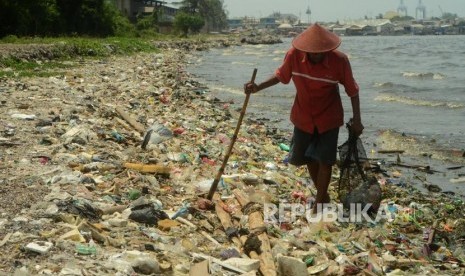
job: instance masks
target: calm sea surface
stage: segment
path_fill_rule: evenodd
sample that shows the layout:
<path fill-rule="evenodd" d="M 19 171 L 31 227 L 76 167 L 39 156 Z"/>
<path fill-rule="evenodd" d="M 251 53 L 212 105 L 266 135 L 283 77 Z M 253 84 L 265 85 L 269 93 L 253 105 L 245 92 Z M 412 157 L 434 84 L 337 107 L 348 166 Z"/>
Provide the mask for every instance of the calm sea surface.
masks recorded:
<path fill-rule="evenodd" d="M 424 155 L 435 151 L 434 158 L 446 159 L 452 156 L 454 162 L 465 163 L 460 154 L 465 148 L 465 36 L 378 36 L 374 37 L 342 37 L 342 43 L 339 49 L 349 56 L 355 78 L 360 86 L 362 117 L 365 128 L 363 138 L 368 152 L 381 136 L 385 145 L 377 145 L 379 149 L 384 147 L 407 149 L 413 154 Z M 291 43 L 291 38 L 284 38 L 283 43 L 271 45 L 246 45 L 201 52 L 193 56 L 187 70 L 209 87 L 212 95 L 224 100 L 233 100 L 239 108 L 244 100 L 243 84 L 250 79 L 254 67 L 258 69 L 256 82 L 260 82 L 271 76 L 282 61 Z M 279 84 L 251 96 L 246 116 L 273 119 L 279 128 L 291 132 L 292 126 L 289 122 L 289 112 L 295 93 L 293 82 L 287 85 Z M 347 121 L 351 116 L 350 101 L 341 90 Z M 345 132 L 341 131 L 341 143 Z"/>

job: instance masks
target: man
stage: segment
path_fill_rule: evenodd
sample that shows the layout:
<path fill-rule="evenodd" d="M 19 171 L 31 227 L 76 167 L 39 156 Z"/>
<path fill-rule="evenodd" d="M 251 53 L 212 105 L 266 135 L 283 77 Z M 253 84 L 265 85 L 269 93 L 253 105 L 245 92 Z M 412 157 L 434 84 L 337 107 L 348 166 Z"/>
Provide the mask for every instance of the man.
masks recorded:
<path fill-rule="evenodd" d="M 296 89 L 296 94 L 290 117 L 291 121 L 294 125 L 294 131 L 289 154 L 289 162 L 297 166 L 306 165 L 317 190 L 313 212 L 321 210 L 321 203 L 329 203 L 330 199 L 328 192 L 328 188 L 331 178 L 332 166 L 336 163 L 337 149 L 337 144 L 339 129 L 344 123 L 342 103 L 339 92 L 339 84 L 344 86 L 346 94 L 350 97 L 353 114 L 352 132 L 359 137 L 364 128 L 361 121 L 359 97 L 359 87 L 353 77 L 350 63 L 347 56 L 343 53 L 335 50 L 342 42 L 338 36 L 317 24 L 313 24 L 293 40 L 292 47 L 287 53 L 283 62 L 272 77 L 258 85 L 251 82 L 244 84 L 245 93 L 254 93 L 279 83 L 288 84 L 292 78 Z"/>

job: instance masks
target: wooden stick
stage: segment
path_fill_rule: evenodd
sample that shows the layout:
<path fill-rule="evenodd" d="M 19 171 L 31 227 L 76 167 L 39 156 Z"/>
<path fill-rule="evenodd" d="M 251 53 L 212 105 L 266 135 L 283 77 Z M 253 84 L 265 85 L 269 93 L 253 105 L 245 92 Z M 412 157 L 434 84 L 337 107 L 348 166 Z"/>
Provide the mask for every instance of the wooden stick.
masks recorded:
<path fill-rule="evenodd" d="M 17 142 L 1 141 L 0 142 L 0 146 L 8 146 L 6 147 L 18 146 L 22 144 L 18 142 Z"/>
<path fill-rule="evenodd" d="M 433 172 L 442 173 L 444 172 L 433 170 L 429 167 L 431 166 L 414 165 L 407 164 L 403 163 L 396 163 L 395 166 L 397 166 L 407 168 L 411 168 L 426 172 Z"/>
<path fill-rule="evenodd" d="M 118 205 L 110 207 L 102 210 L 102 213 L 106 215 L 108 215 L 112 214 L 116 212 L 120 212 L 120 213 L 125 210 L 125 209 L 129 207 L 126 205 Z"/>
<path fill-rule="evenodd" d="M 197 226 L 186 219 L 185 219 L 181 217 L 177 217 L 176 220 L 194 229 L 195 230 L 197 230 Z"/>
<path fill-rule="evenodd" d="M 239 131 L 243 118 L 245 114 L 246 108 L 250 97 L 250 93 L 246 93 L 246 97 L 244 101 L 235 131 L 230 143 L 228 150 L 224 158 L 222 165 L 219 170 L 210 189 L 207 199 L 211 200 L 217 188 L 220 179 L 224 172 L 225 167 L 227 163 L 231 153 Z M 257 73 L 257 69 L 255 68 L 252 75 L 251 82 L 254 82 Z"/>
<path fill-rule="evenodd" d="M 388 154 L 395 153 L 399 153 L 401 154 L 405 152 L 404 150 L 378 150 L 377 152 L 381 154 Z"/>
<path fill-rule="evenodd" d="M 203 230 L 199 232 L 210 241 L 216 245 L 219 246 L 222 245 L 210 235 L 204 231 Z"/>
<path fill-rule="evenodd" d="M 124 167 L 128 169 L 132 169 L 143 173 L 151 173 L 166 174 L 170 174 L 170 168 L 167 166 L 156 164 L 150 164 L 132 163 L 124 163 Z"/>
<path fill-rule="evenodd" d="M 436 233 L 436 229 L 439 223 L 440 222 L 436 220 L 435 222 L 434 220 L 434 222 L 428 237 L 427 244 L 428 246 L 432 244 Z"/>
<path fill-rule="evenodd" d="M 122 118 L 115 117 L 115 120 L 127 130 L 129 131 L 133 131 L 135 129 L 133 128 L 127 123 L 125 123 L 127 122 L 121 119 Z"/>
<path fill-rule="evenodd" d="M 9 240 L 13 233 L 9 233 L 7 234 L 6 234 L 2 241 L 0 243 L 0 247 L 1 247 L 6 244 Z"/>
<path fill-rule="evenodd" d="M 249 203 L 249 199 L 248 198 L 241 190 L 235 189 L 233 192 L 233 193 L 235 196 L 240 205 L 244 207 L 245 206 Z"/>
<path fill-rule="evenodd" d="M 145 127 L 141 124 L 135 120 L 131 117 L 120 107 L 116 107 L 116 112 L 126 121 L 135 129 L 141 133 L 144 133 L 145 131 Z"/>

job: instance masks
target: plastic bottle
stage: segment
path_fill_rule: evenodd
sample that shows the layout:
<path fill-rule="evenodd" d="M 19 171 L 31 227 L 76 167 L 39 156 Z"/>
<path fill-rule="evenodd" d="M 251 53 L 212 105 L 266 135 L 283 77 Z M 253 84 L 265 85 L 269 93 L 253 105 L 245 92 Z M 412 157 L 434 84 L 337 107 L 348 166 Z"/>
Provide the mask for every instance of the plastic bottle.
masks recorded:
<path fill-rule="evenodd" d="M 279 145 L 280 149 L 288 152 L 290 151 L 290 147 L 287 145 L 283 143 L 280 143 Z"/>
<path fill-rule="evenodd" d="M 96 255 L 97 251 L 94 242 L 91 240 L 88 245 L 82 244 L 76 244 L 76 252 L 81 255 Z"/>

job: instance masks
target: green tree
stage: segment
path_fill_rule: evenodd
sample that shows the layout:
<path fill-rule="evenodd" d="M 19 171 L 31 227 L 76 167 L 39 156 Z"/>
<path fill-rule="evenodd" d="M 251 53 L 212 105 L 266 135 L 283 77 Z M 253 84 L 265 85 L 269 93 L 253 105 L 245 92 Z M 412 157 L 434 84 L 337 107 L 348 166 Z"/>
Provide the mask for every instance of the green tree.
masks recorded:
<path fill-rule="evenodd" d="M 199 14 L 205 19 L 205 23 L 207 28 L 207 32 L 214 30 L 221 30 L 227 26 L 227 17 L 225 12 L 224 7 L 223 1 L 217 0 L 204 0 L 199 7 Z"/>
<path fill-rule="evenodd" d="M 60 23 L 65 33 L 76 33 L 78 32 L 80 16 L 81 12 L 81 7 L 83 3 L 83 0 L 56 0 L 57 7 L 60 13 Z"/>
<path fill-rule="evenodd" d="M 181 32 L 183 36 L 187 36 L 187 35 L 189 31 L 190 23 L 190 17 L 192 16 L 187 13 L 182 11 L 176 14 L 174 22 L 174 26 L 176 30 Z"/>
<path fill-rule="evenodd" d="M 24 9 L 22 10 L 20 4 L 16 1 L 0 0 L 0 37 L 2 37 L 11 34 L 19 34 L 24 27 L 19 20 L 19 16 L 25 13 Z"/>
<path fill-rule="evenodd" d="M 135 26 L 131 23 L 127 17 L 122 15 L 121 13 L 114 4 L 110 2 L 106 2 L 106 4 L 104 5 L 103 21 L 105 25 L 111 26 L 111 30 L 107 35 L 126 36 L 133 36 L 135 33 Z"/>
<path fill-rule="evenodd" d="M 54 34 L 58 32 L 59 28 L 56 23 L 58 22 L 59 14 L 54 0 L 44 0 L 36 1 L 30 0 L 29 3 L 30 3 L 27 14 L 28 18 L 21 18 L 30 23 L 27 32 L 28 34 L 39 35 L 50 35 Z"/>
<path fill-rule="evenodd" d="M 65 10 L 64 8 L 65 13 L 61 15 L 69 16 L 70 21 L 68 32 L 74 32 L 78 34 L 101 35 L 108 34 L 112 32 L 112 27 L 105 24 L 105 23 L 102 19 L 102 15 L 104 11 L 104 0 L 57 0 L 58 3 L 64 4 Z"/>
<path fill-rule="evenodd" d="M 174 24 L 174 26 L 176 30 L 180 31 L 183 36 L 187 36 L 189 32 L 190 31 L 194 33 L 195 33 L 199 32 L 202 27 L 204 26 L 205 22 L 202 17 L 201 17 L 197 15 L 192 15 L 185 12 L 178 12 L 175 17 Z"/>
<path fill-rule="evenodd" d="M 450 12 L 446 12 L 442 14 L 442 19 L 447 20 L 456 20 L 454 19 L 458 18 L 457 14 L 449 13 Z"/>
<path fill-rule="evenodd" d="M 190 19 L 190 30 L 194 33 L 199 33 L 201 29 L 202 29 L 205 24 L 205 21 L 201 16 L 197 15 L 192 15 Z"/>
<path fill-rule="evenodd" d="M 201 17 L 204 21 L 207 29 L 207 31 L 214 30 L 219 30 L 227 26 L 227 18 L 224 6 L 224 0 L 185 0 L 176 3 L 180 5 L 179 11 L 185 13 L 192 15 L 197 15 Z"/>
<path fill-rule="evenodd" d="M 22 36 L 27 35 L 51 35 L 57 32 L 59 26 L 58 22 L 59 14 L 54 0 L 28 0 L 16 1 L 0 0 L 0 37 L 10 34 L 18 35 Z"/>
<path fill-rule="evenodd" d="M 154 9 L 151 15 L 143 15 L 137 18 L 136 27 L 138 31 L 147 31 L 152 32 L 157 31 L 159 23 L 163 15 L 163 13 L 161 9 Z"/>
<path fill-rule="evenodd" d="M 414 18 L 410 16 L 393 16 L 395 17 L 391 18 L 391 21 L 394 22 L 405 21 L 409 21 L 414 20 Z"/>
<path fill-rule="evenodd" d="M 135 30 L 127 18 L 123 17 L 111 0 L 18 0 L 14 1 L 10 0 L 0 0 L 0 38 L 7 35 L 28 36 L 45 36 L 68 35 L 76 34 L 81 35 L 106 36 L 118 34 L 120 35 L 125 34 L 135 33 Z"/>

